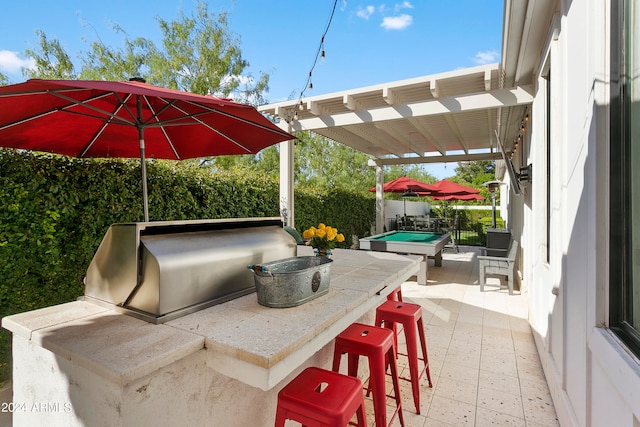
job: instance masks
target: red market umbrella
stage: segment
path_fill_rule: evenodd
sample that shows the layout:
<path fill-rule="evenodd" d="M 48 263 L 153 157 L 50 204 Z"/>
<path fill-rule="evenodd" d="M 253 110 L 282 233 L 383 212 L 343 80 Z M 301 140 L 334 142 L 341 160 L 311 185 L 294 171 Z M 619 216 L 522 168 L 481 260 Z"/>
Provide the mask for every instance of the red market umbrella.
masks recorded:
<path fill-rule="evenodd" d="M 49 152 L 78 157 L 116 157 L 141 159 L 144 218 L 148 222 L 148 209 L 145 158 L 179 159 L 238 154 L 254 154 L 266 147 L 295 137 L 281 130 L 251 106 L 237 103 L 230 100 L 153 86 L 139 79 L 129 81 L 45 80 L 33 79 L 23 83 L 0 87 L 0 147 Z"/>
<path fill-rule="evenodd" d="M 474 200 L 484 200 L 484 197 L 478 194 L 450 194 L 448 195 L 440 195 L 430 196 L 434 200 L 448 201 L 451 200 L 465 201 Z"/>
<path fill-rule="evenodd" d="M 383 191 L 386 192 L 400 193 L 411 192 L 419 193 L 421 195 L 426 195 L 434 190 L 433 186 L 405 176 L 403 176 L 383 184 Z M 376 189 L 377 188 L 373 187 L 368 190 L 375 193 Z"/>
<path fill-rule="evenodd" d="M 432 191 L 432 185 L 404 176 L 391 180 L 383 184 L 383 192 L 403 193 L 404 215 L 406 218 L 406 201 L 405 197 L 414 197 L 430 195 Z M 376 189 L 377 188 L 373 187 L 368 190 L 375 193 Z"/>
<path fill-rule="evenodd" d="M 440 193 L 435 195 L 441 195 L 464 194 L 476 194 L 480 192 L 479 190 L 459 184 L 444 179 L 431 185 L 432 189 L 435 193 Z"/>

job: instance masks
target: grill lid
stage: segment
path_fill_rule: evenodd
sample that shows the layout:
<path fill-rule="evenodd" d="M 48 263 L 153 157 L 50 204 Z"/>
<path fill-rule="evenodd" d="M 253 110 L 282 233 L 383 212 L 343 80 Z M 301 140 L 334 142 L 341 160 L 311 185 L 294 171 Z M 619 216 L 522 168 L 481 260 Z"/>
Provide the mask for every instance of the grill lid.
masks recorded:
<path fill-rule="evenodd" d="M 296 256 L 297 248 L 295 239 L 283 229 L 281 218 L 250 218 L 239 219 L 127 223 L 113 224 L 108 230 L 87 270 L 85 281 L 85 298 L 123 310 L 128 313 L 152 322 L 159 323 L 256 291 L 253 276 L 246 266 Z"/>

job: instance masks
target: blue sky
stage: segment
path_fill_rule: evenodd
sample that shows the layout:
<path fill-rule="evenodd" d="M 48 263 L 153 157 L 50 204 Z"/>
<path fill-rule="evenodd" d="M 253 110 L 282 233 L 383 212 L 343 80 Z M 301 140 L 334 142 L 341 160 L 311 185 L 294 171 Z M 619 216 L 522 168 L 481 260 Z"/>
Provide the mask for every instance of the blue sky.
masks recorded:
<path fill-rule="evenodd" d="M 303 89 L 305 97 L 432 74 L 500 61 L 503 4 L 502 0 L 417 0 L 384 2 L 380 1 L 338 0 L 324 43 L 325 59 L 319 58 L 312 73 L 313 90 L 306 88 L 306 83 L 334 4 L 334 0 L 213 0 L 208 2 L 210 10 L 229 12 L 229 30 L 239 37 L 243 56 L 250 64 L 248 72 L 255 76 L 267 72 L 270 76 L 270 90 L 266 97 L 270 103 L 298 97 Z M 8 76 L 13 84 L 24 80 L 19 67 L 29 66 L 30 60 L 24 55 L 25 49 L 37 47 L 36 29 L 43 30 L 49 38 L 57 38 L 75 61 L 79 52 L 89 50 L 90 43 L 99 39 L 111 47 L 122 47 L 123 37 L 112 30 L 112 24 L 118 24 L 131 38 L 144 37 L 160 42 L 160 32 L 155 17 L 172 20 L 181 12 L 189 16 L 195 10 L 196 0 L 123 1 L 95 2 L 83 0 L 20 0 L 3 3 L 3 33 L 0 37 L 0 72 Z M 454 164 L 449 170 L 437 173 L 429 166 L 429 171 L 440 177 L 453 175 Z"/>

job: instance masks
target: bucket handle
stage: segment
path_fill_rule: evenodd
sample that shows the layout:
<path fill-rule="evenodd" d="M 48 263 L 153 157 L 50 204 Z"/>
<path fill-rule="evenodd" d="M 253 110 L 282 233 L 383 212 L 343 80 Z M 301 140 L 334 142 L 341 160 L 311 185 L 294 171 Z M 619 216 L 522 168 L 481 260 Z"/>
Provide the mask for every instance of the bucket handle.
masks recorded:
<path fill-rule="evenodd" d="M 261 265 L 256 265 L 250 264 L 252 265 L 248 265 L 248 269 L 252 270 L 254 272 L 263 272 L 269 274 L 270 276 L 274 276 L 273 275 L 269 269 L 268 268 L 268 267 Z"/>

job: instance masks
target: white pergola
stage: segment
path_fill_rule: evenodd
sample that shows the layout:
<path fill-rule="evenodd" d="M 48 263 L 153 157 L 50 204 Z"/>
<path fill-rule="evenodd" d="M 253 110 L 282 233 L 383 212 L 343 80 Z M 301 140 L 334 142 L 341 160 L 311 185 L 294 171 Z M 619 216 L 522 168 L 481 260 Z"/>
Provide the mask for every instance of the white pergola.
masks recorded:
<path fill-rule="evenodd" d="M 311 131 L 370 155 L 377 168 L 377 206 L 376 228 L 381 233 L 384 222 L 382 185 L 383 179 L 382 167 L 386 165 L 453 162 L 502 159 L 498 138 L 506 152 L 510 152 L 518 134 L 527 106 L 531 104 L 533 97 L 531 86 L 505 87 L 504 73 L 498 63 L 316 96 L 260 106 L 259 110 L 269 116 L 288 132 Z M 289 225 L 293 225 L 294 214 L 293 199 L 293 140 L 281 144 L 281 163 L 280 170 L 281 206 Z"/>

